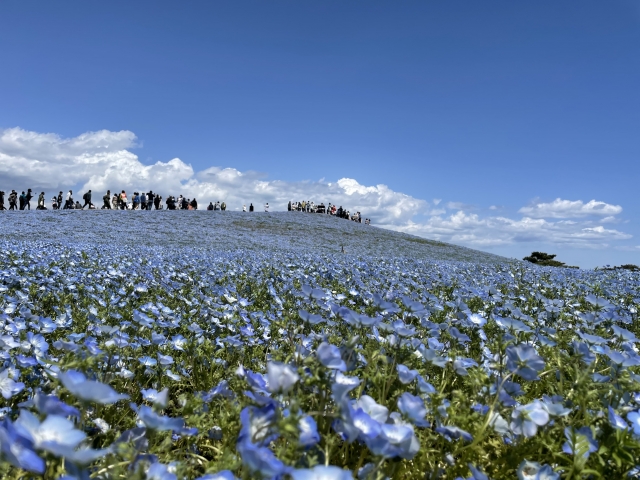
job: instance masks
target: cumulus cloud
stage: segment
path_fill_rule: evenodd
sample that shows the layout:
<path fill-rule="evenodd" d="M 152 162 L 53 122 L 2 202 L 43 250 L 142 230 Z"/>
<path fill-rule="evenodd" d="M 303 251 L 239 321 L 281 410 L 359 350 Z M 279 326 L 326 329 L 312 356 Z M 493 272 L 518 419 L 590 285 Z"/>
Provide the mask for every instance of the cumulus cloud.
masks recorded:
<path fill-rule="evenodd" d="M 164 196 L 181 194 L 189 198 L 197 198 L 202 208 L 210 201 L 226 201 L 229 210 L 240 210 L 244 204 L 252 203 L 259 208 L 268 201 L 272 210 L 284 210 L 288 201 L 310 200 L 341 205 L 353 212 L 359 211 L 375 225 L 438 240 L 480 248 L 496 247 L 522 242 L 553 243 L 571 246 L 595 248 L 608 246 L 610 242 L 629 239 L 632 235 L 610 228 L 605 228 L 601 223 L 614 223 L 622 208 L 593 200 L 587 203 L 558 199 L 550 203 L 537 203 L 520 209 L 521 218 L 515 219 L 496 215 L 496 208 L 492 216 L 483 217 L 471 211 L 477 207 L 453 201 L 446 202 L 444 208 L 440 198 L 428 201 L 395 191 L 383 184 L 372 186 L 362 185 L 356 179 L 342 178 L 334 182 L 324 180 L 287 182 L 270 178 L 264 173 L 215 166 L 199 171 L 179 158 L 144 165 L 131 150 L 137 146 L 137 137 L 130 131 L 113 132 L 109 131 L 88 132 L 73 138 L 63 138 L 55 134 L 45 134 L 14 128 L 0 131 L 0 190 L 32 188 L 36 190 L 46 189 L 48 197 L 55 191 L 78 187 L 82 193 L 90 187 L 100 197 L 108 188 L 113 192 L 124 189 L 128 192 L 153 190 Z M 598 223 L 588 218 L 603 217 Z"/>
<path fill-rule="evenodd" d="M 557 198 L 553 202 L 545 203 L 534 203 L 533 205 L 522 207 L 518 212 L 522 214 L 534 218 L 573 218 L 591 216 L 601 216 L 606 217 L 616 215 L 622 212 L 622 207 L 617 205 L 613 205 L 600 201 L 592 200 L 586 203 L 579 200 L 574 201 Z"/>
<path fill-rule="evenodd" d="M 411 222 L 394 228 L 400 231 L 426 237 L 480 248 L 518 243 L 552 243 L 578 247 L 607 247 L 610 241 L 630 239 L 631 235 L 612 229 L 607 229 L 600 225 L 594 226 L 587 226 L 583 223 L 577 222 L 552 222 L 542 219 L 535 219 L 528 217 L 517 219 L 502 217 L 481 217 L 476 214 L 468 214 L 461 210 L 447 217 L 435 216 L 424 222 Z"/>

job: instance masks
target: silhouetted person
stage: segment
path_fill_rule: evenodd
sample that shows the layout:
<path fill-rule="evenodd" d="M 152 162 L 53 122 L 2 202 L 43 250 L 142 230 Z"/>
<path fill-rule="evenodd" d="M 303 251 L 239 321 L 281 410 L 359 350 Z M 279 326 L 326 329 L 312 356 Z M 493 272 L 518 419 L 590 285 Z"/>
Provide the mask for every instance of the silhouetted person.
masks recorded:
<path fill-rule="evenodd" d="M 5 206 L 4 205 L 4 201 L 5 193 L 4 191 L 0 191 L 0 211 L 2 210 L 6 210 Z"/>
<path fill-rule="evenodd" d="M 111 209 L 111 197 L 110 190 L 108 190 L 106 194 L 103 197 L 103 206 L 100 208 L 103 209 Z"/>
<path fill-rule="evenodd" d="M 92 197 L 92 193 L 91 190 L 88 190 L 83 196 L 84 204 L 82 207 L 83 210 L 85 206 L 89 205 L 89 207 L 90 209 L 93 205 L 91 201 Z"/>
<path fill-rule="evenodd" d="M 252 203 L 251 203 L 249 208 L 249 212 L 253 212 L 254 211 L 254 207 Z"/>
<path fill-rule="evenodd" d="M 30 209 L 30 201 L 33 197 L 32 190 L 30 189 L 28 189 L 25 198 L 25 206 L 26 206 L 29 211 Z"/>
<path fill-rule="evenodd" d="M 10 207 L 9 210 L 15 210 L 17 209 L 18 195 L 16 191 L 12 189 L 12 191 L 8 198 Z"/>

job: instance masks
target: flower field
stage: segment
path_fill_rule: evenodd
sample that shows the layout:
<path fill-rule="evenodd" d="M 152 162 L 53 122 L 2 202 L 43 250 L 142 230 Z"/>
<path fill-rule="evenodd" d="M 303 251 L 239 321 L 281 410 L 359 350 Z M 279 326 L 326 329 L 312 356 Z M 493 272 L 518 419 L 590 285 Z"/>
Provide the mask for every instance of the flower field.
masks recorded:
<path fill-rule="evenodd" d="M 515 262 L 487 264 L 418 259 L 401 256 L 361 256 L 308 251 L 244 249 L 225 252 L 204 248 L 57 242 L 4 242 L 0 243 L 0 348 L 3 364 L 1 373 L 0 474 L 2 478 L 183 479 L 279 478 L 308 479 L 483 479 L 636 478 L 640 473 L 640 356 L 637 352 L 640 275 L 625 271 L 587 271 L 533 267 Z"/>

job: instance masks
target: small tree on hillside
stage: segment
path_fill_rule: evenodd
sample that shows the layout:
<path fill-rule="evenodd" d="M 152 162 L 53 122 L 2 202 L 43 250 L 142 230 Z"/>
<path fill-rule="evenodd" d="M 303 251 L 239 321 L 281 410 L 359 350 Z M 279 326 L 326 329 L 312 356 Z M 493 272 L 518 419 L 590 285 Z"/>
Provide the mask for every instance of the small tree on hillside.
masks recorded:
<path fill-rule="evenodd" d="M 564 267 L 571 268 L 579 268 L 577 267 L 569 267 L 563 262 L 558 261 L 553 259 L 557 256 L 554 254 L 549 254 L 542 252 L 532 252 L 531 256 L 524 257 L 523 260 L 542 266 Z"/>

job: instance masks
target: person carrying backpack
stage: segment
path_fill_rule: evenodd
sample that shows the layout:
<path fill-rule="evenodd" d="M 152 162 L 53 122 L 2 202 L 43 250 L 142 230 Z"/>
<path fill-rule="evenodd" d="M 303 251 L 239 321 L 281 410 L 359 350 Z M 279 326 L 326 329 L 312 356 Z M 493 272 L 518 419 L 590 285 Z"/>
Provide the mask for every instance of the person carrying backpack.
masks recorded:
<path fill-rule="evenodd" d="M 91 201 L 92 197 L 92 195 L 91 190 L 88 190 L 83 196 L 84 204 L 82 207 L 83 210 L 85 206 L 89 205 L 89 207 L 90 209 L 93 205 Z"/>
<path fill-rule="evenodd" d="M 12 191 L 8 198 L 10 206 L 9 210 L 16 210 L 17 208 L 18 195 L 16 191 L 12 189 Z"/>
<path fill-rule="evenodd" d="M 103 207 L 102 205 L 101 209 L 111 209 L 111 203 L 110 205 L 111 197 L 110 190 L 108 190 L 106 194 L 103 197 Z"/>

